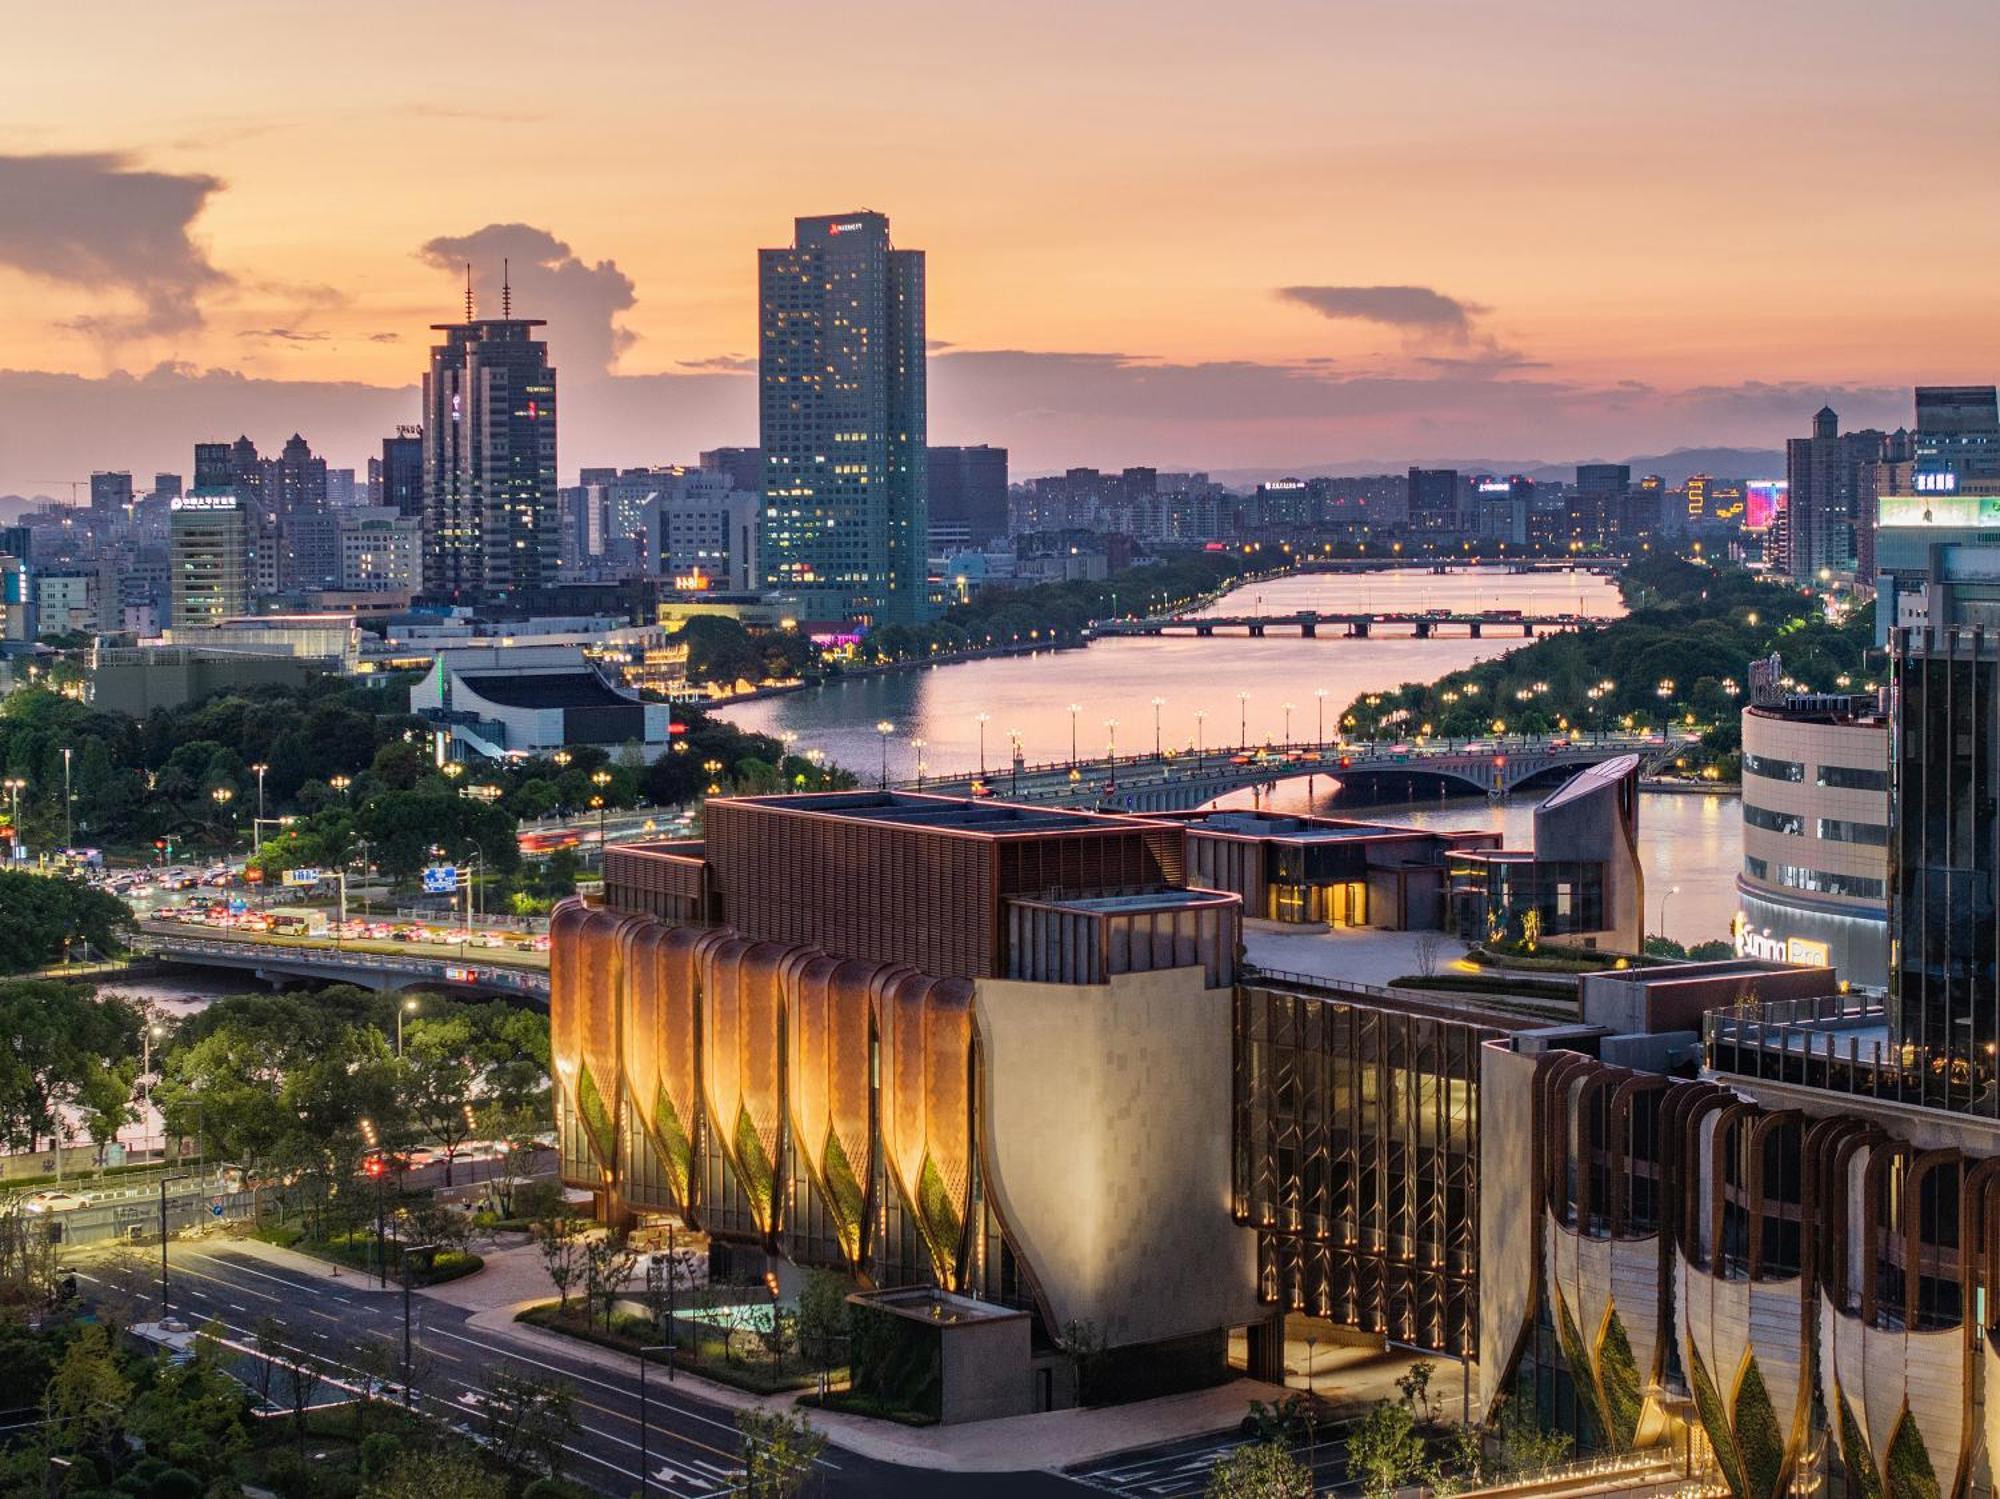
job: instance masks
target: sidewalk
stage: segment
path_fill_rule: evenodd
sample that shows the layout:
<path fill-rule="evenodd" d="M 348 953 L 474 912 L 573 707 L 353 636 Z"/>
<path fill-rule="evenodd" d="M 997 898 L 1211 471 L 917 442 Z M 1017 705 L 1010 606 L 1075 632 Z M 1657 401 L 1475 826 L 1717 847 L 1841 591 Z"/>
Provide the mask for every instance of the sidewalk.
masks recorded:
<path fill-rule="evenodd" d="M 373 1274 L 244 1236 L 178 1241 L 188 1250 L 226 1249 L 248 1255 L 297 1274 L 315 1277 L 350 1293 L 360 1292 L 390 1296 L 401 1296 L 401 1285 L 393 1279 L 384 1288 Z"/>
<path fill-rule="evenodd" d="M 1055 1470 L 1139 1448 L 1235 1428 L 1253 1399 L 1274 1400 L 1285 1395 L 1281 1387 L 1241 1378 L 1215 1388 L 1109 1408 L 1067 1410 L 958 1425 L 917 1428 L 836 1412 L 805 1410 L 806 1417 L 837 1446 L 877 1461 L 947 1472 L 1014 1472 L 1029 1468 Z M 589 1362 L 637 1386 L 637 1359 L 600 1346 L 513 1321 L 517 1311 L 550 1295 L 545 1284 L 528 1300 L 475 1313 L 468 1325 L 519 1344 Z M 796 1409 L 796 1395 L 761 1397 L 679 1370 L 671 1385 L 681 1393 L 734 1411 L 754 1407 L 783 1414 Z M 664 1371 L 648 1378 L 655 1387 L 666 1386 Z"/>

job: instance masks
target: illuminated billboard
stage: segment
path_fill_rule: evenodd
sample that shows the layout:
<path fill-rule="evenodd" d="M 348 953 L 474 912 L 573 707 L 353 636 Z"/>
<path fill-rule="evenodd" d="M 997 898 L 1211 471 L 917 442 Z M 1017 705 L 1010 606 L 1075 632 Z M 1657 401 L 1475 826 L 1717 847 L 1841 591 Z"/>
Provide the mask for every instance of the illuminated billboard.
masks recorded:
<path fill-rule="evenodd" d="M 1753 480 L 1746 483 L 1744 490 L 1744 507 L 1743 529 L 1750 531 L 1761 532 L 1767 530 L 1785 508 L 1788 490 L 1788 480 Z"/>
<path fill-rule="evenodd" d="M 1884 495 L 1879 498 L 1879 523 L 1886 526 L 1924 526 L 1985 527 L 2000 526 L 2000 495 L 1926 494 Z"/>

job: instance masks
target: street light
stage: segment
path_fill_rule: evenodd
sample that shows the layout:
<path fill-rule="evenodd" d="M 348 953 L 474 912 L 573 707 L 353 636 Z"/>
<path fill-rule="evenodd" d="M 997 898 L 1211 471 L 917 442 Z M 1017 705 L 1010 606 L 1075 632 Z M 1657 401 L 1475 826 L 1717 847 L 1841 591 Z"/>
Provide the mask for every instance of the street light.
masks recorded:
<path fill-rule="evenodd" d="M 414 997 L 407 997 L 399 1004 L 397 1012 L 396 1047 L 396 1056 L 400 1058 L 404 1051 L 404 1018 L 406 1014 L 413 1014 L 419 1009 L 419 1001 Z"/>
<path fill-rule="evenodd" d="M 1246 691 L 1239 691 L 1237 695 L 1239 702 L 1239 746 L 1247 749 L 1247 704 L 1250 694 Z"/>
<path fill-rule="evenodd" d="M 1284 731 L 1284 742 L 1287 747 L 1291 746 L 1292 738 L 1291 723 L 1292 715 L 1295 710 L 1295 705 L 1289 702 L 1282 704 Z"/>
<path fill-rule="evenodd" d="M 65 805 L 65 848 L 74 847 L 73 824 L 73 797 L 71 786 L 72 749 L 68 746 L 63 746 Z"/>
<path fill-rule="evenodd" d="M 402 1251 L 403 1335 L 402 1381 L 405 1410 L 413 1409 L 412 1377 L 413 1369 L 411 1323 L 412 1319 L 411 1291 L 413 1278 L 410 1268 L 410 1260 L 413 1255 L 435 1254 L 439 1247 L 435 1242 L 417 1245 L 405 1246 Z"/>
<path fill-rule="evenodd" d="M 1326 700 L 1329 694 L 1326 688 L 1315 689 L 1315 697 L 1317 701 L 1317 718 L 1316 743 L 1323 745 L 1326 741 L 1324 731 L 1324 714 Z"/>
<path fill-rule="evenodd" d="M 219 813 L 227 816 L 227 808 L 233 799 L 234 793 L 233 789 L 227 786 L 216 786 L 211 792 L 211 796 L 218 808 Z M 225 849 L 229 840 L 225 839 Z M 233 826 L 228 830 L 233 833 Z"/>
<path fill-rule="evenodd" d="M 1669 887 L 1667 891 L 1663 893 L 1660 902 L 1659 934 L 1663 939 L 1666 935 L 1665 924 L 1665 916 L 1668 899 L 1673 895 L 1679 893 L 1680 888 L 1677 884 Z"/>
<path fill-rule="evenodd" d="M 986 775 L 986 726 L 990 720 L 991 715 L 983 711 L 975 715 L 978 727 L 979 745 L 979 774 L 982 782 Z"/>
<path fill-rule="evenodd" d="M 342 773 L 329 778 L 329 786 L 341 795 L 344 801 L 349 788 L 352 783 L 351 778 Z M 458 773 L 462 773 L 458 764 L 454 762 L 444 767 L 446 774 L 455 778 Z M 261 775 L 260 777 L 260 807 L 261 805 Z"/>
<path fill-rule="evenodd" d="M 257 807 L 256 820 L 253 824 L 253 853 L 261 849 L 261 824 L 265 814 L 265 777 L 269 767 L 265 762 L 259 762 L 248 767 L 257 776 Z"/>
<path fill-rule="evenodd" d="M 1165 703 L 1165 698 L 1156 695 L 1152 700 L 1152 705 L 1154 712 L 1154 755 L 1156 759 L 1160 757 L 1162 752 L 1161 735 L 1161 712 Z"/>
<path fill-rule="evenodd" d="M 1077 735 L 1078 727 L 1078 716 L 1081 711 L 1081 704 L 1072 701 L 1067 708 L 1071 721 L 1071 754 L 1070 765 L 1075 766 L 1079 760 Z"/>
<path fill-rule="evenodd" d="M 1107 749 L 1107 763 L 1114 763 L 1117 757 L 1116 744 L 1116 729 L 1118 725 L 1118 719 L 1112 718 L 1105 721 L 1108 736 Z"/>
<path fill-rule="evenodd" d="M 911 741 L 916 757 L 916 790 L 922 791 L 926 768 L 926 764 L 923 753 L 927 740 L 921 737 L 914 737 Z"/>
<path fill-rule="evenodd" d="M 648 1449 L 649 1435 L 649 1416 L 646 1386 L 646 1370 L 650 1355 L 664 1353 L 667 1357 L 670 1381 L 672 1377 L 673 1343 L 641 1346 L 637 1351 L 639 1366 L 639 1406 L 641 1499 L 652 1492 Z"/>
<path fill-rule="evenodd" d="M 881 753 L 881 764 L 880 785 L 885 791 L 888 786 L 888 774 L 887 755 L 889 739 L 896 729 L 894 723 L 888 719 L 878 720 L 875 726 L 876 731 L 880 737 Z"/>
<path fill-rule="evenodd" d="M 160 1320 L 163 1325 L 168 1319 L 170 1307 L 168 1269 L 168 1206 L 167 1189 L 169 1184 L 190 1179 L 187 1173 L 161 1177 L 160 1184 L 159 1215 L 161 1242 L 160 1275 Z M 58 1141 L 58 1161 L 60 1158 L 60 1141 Z"/>

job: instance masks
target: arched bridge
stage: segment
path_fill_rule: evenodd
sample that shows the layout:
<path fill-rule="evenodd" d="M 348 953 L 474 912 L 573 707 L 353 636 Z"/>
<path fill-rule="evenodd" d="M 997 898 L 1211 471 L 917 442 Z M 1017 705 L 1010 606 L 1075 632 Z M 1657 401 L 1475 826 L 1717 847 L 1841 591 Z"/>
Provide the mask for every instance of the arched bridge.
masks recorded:
<path fill-rule="evenodd" d="M 1649 769 L 1684 747 L 1656 734 L 1540 738 L 1509 737 L 1467 742 L 1392 743 L 1338 742 L 1245 750 L 1177 751 L 1045 765 L 1002 764 L 985 775 L 928 776 L 901 784 L 907 789 L 962 796 L 990 795 L 1008 801 L 1129 812 L 1193 810 L 1233 791 L 1314 775 L 1350 782 L 1365 778 L 1425 778 L 1461 793 L 1501 797 L 1532 782 L 1554 779 L 1622 754 L 1638 753 Z"/>
<path fill-rule="evenodd" d="M 260 940 L 254 936 L 206 937 L 148 927 L 134 940 L 133 949 L 162 963 L 194 967 L 242 969 L 265 981 L 292 979 L 352 984 L 386 993 L 411 988 L 434 988 L 519 997 L 546 1004 L 550 993 L 548 969 L 493 961 L 489 954 L 461 959 L 412 954 L 385 954 L 289 940 Z"/>

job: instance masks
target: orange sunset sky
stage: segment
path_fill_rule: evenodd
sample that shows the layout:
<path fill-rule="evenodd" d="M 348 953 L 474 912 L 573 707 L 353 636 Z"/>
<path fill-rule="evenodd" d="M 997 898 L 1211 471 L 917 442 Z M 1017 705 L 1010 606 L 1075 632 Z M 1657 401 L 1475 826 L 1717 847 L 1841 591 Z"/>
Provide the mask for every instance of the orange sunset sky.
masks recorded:
<path fill-rule="evenodd" d="M 1912 383 L 1991 380 L 2000 315 L 2000 134 L 1986 85 L 2000 59 L 2000 8 L 1988 3 L 1587 3 L 1565 0 L 919 4 L 435 3 L 28 5 L 7 6 L 0 128 L 0 492 L 33 493 L 100 467 L 187 469 L 193 441 L 247 431 L 267 449 L 298 428 L 337 464 L 359 466 L 387 426 L 413 420 L 429 325 L 460 311 L 459 260 L 474 257 L 484 287 L 513 256 L 516 311 L 547 318 L 563 384 L 563 464 L 690 460 L 699 447 L 754 440 L 755 247 L 787 240 L 792 215 L 870 207 L 890 213 L 898 243 L 929 252 L 933 440 L 1007 443 L 1018 475 L 1086 462 L 1236 470 L 1437 460 L 1560 461 L 1714 443 L 1774 448 L 1826 398 L 1852 423 L 1905 421 Z"/>

